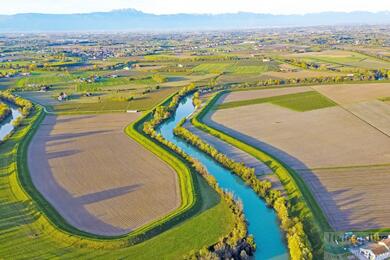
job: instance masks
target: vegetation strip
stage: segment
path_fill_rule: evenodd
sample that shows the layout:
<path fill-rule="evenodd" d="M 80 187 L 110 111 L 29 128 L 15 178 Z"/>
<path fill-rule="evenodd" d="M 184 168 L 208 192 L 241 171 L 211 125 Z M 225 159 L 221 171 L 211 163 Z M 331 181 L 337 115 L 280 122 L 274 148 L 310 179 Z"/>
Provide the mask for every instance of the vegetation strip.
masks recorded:
<path fill-rule="evenodd" d="M 218 109 L 224 109 L 250 105 L 266 103 L 270 103 L 297 111 L 302 112 L 318 109 L 334 106 L 336 105 L 334 102 L 315 91 L 306 91 L 308 92 L 290 94 L 278 96 L 263 98 L 246 100 L 238 101 L 234 101 L 221 104 L 218 107 Z"/>
<path fill-rule="evenodd" d="M 282 183 L 288 194 L 288 198 L 291 205 L 291 214 L 294 216 L 299 217 L 304 225 L 304 229 L 310 240 L 314 253 L 313 258 L 322 257 L 323 251 L 323 245 L 321 232 L 330 231 L 332 230 L 322 210 L 316 201 L 311 192 L 302 179 L 297 173 L 282 162 L 281 162 L 267 153 L 246 143 L 220 131 L 203 123 L 203 118 L 212 108 L 221 95 L 227 92 L 219 92 L 211 98 L 205 106 L 192 120 L 193 125 L 206 132 L 248 153 L 268 165 L 277 175 Z"/>
<path fill-rule="evenodd" d="M 3 103 L 0 103 L 0 123 L 11 114 L 11 111 L 7 105 Z"/>

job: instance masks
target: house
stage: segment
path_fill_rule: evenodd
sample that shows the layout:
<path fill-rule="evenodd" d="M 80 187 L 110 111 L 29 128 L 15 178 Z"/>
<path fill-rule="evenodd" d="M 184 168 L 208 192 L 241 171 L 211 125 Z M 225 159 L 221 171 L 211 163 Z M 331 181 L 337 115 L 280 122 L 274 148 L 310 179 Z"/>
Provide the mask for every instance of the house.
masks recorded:
<path fill-rule="evenodd" d="M 66 93 L 62 92 L 61 92 L 59 96 L 57 98 L 58 102 L 59 101 L 67 100 L 68 99 L 68 95 Z"/>
<path fill-rule="evenodd" d="M 366 258 L 372 260 L 380 260 L 389 259 L 390 257 L 390 238 L 388 238 L 376 243 L 371 243 L 364 247 L 360 248 L 360 253 Z"/>

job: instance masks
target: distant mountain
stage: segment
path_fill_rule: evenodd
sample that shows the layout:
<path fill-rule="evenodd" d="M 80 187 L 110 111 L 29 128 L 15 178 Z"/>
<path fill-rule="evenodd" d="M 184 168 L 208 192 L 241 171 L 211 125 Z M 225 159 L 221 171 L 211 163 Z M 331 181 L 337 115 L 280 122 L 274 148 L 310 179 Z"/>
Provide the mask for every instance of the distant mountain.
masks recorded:
<path fill-rule="evenodd" d="M 230 29 L 247 29 L 271 27 L 307 26 L 328 25 L 379 24 L 390 24 L 390 12 L 380 12 L 376 13 L 364 12 L 353 12 L 349 13 L 337 12 L 331 12 L 317 13 L 302 15 L 281 15 L 246 13 L 234 13 L 211 15 L 213 14 L 186 14 L 158 15 L 145 13 L 132 9 L 127 9 L 118 11 L 81 14 L 43 14 L 31 13 L 11 15 L 0 15 L 0 32 L 50 32 L 61 31 L 65 32 L 96 31 L 150 31 L 173 30 L 207 30 Z"/>

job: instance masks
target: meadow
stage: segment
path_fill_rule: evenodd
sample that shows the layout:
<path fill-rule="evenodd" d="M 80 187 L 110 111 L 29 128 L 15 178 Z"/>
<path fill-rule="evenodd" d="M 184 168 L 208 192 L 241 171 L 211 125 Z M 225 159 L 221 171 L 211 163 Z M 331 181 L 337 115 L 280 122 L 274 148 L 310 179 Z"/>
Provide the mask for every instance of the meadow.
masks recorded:
<path fill-rule="evenodd" d="M 218 106 L 218 109 L 225 109 L 265 103 L 269 103 L 290 109 L 296 111 L 302 112 L 334 106 L 335 103 L 315 91 L 306 91 L 308 92 L 290 94 L 265 98 L 237 101 L 227 102 L 222 104 Z"/>

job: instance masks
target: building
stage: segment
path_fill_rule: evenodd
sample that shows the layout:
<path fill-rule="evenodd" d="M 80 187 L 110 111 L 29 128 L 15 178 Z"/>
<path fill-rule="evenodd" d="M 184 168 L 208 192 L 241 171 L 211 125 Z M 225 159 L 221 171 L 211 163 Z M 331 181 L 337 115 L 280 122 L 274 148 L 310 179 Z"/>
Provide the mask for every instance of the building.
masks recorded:
<path fill-rule="evenodd" d="M 371 243 L 367 245 L 364 247 L 360 248 L 360 254 L 361 254 L 366 258 L 372 260 L 379 260 L 390 259 L 390 238 L 388 238 L 376 243 Z"/>

